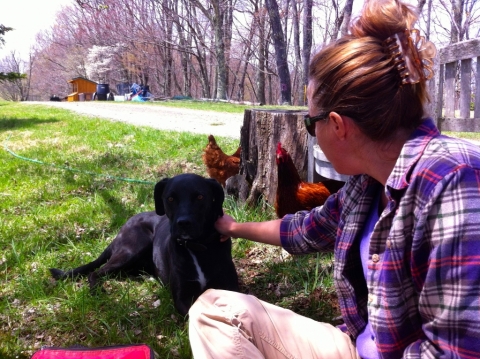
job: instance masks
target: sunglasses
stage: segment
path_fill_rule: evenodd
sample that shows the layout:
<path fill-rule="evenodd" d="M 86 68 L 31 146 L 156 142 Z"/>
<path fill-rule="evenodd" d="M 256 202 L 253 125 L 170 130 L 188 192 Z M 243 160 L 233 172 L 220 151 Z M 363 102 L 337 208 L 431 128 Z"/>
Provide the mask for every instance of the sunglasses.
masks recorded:
<path fill-rule="evenodd" d="M 329 113 L 325 112 L 323 112 L 319 114 L 319 115 L 311 117 L 310 115 L 304 115 L 304 123 L 307 131 L 311 136 L 315 136 L 315 124 L 316 122 L 324 120 L 328 118 Z"/>

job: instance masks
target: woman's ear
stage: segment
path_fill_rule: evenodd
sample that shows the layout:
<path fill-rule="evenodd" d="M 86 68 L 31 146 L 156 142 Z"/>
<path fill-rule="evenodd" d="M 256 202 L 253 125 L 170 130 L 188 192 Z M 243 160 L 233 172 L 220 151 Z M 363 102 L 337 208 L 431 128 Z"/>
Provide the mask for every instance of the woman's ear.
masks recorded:
<path fill-rule="evenodd" d="M 346 138 L 347 130 L 347 124 L 345 120 L 342 116 L 337 113 L 332 111 L 329 115 L 329 123 L 331 127 L 332 132 L 336 135 L 338 139 L 343 140 Z"/>

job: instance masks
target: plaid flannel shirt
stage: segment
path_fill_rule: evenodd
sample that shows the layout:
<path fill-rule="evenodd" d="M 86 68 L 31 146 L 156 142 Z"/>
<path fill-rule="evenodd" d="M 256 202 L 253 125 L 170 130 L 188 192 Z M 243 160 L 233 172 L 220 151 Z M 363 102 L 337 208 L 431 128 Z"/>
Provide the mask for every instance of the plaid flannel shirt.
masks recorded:
<path fill-rule="evenodd" d="M 366 175 L 352 176 L 340 192 L 331 196 L 322 207 L 285 216 L 280 227 L 282 245 L 289 253 L 298 254 L 334 250 L 334 278 L 342 315 L 350 335 L 354 340 L 366 324 L 367 316 L 372 325 L 379 354 L 383 358 L 480 358 L 480 148 L 470 143 L 440 135 L 432 121 L 427 118 L 405 144 L 384 189 L 389 201 L 375 227 L 370 243 L 367 278 L 363 275 L 359 246 L 359 239 L 375 193 L 382 187 L 377 181 Z"/>

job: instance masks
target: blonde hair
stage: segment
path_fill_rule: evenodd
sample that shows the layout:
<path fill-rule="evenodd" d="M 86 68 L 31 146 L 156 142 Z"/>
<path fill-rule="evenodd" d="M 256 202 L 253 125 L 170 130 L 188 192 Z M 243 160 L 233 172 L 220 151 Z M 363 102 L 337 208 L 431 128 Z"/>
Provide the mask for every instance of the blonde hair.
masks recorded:
<path fill-rule="evenodd" d="M 312 99 L 320 110 L 328 112 L 333 111 L 352 118 L 363 133 L 373 141 L 386 141 L 400 129 L 413 130 L 421 123 L 424 113 L 424 104 L 429 100 L 425 80 L 415 84 L 401 85 L 400 73 L 395 67 L 391 57 L 382 42 L 396 33 L 411 29 L 417 18 L 416 10 L 398 0 L 367 0 L 359 17 L 354 20 L 350 27 L 350 34 L 335 41 L 324 48 L 313 57 L 310 64 L 309 77 L 314 89 Z"/>

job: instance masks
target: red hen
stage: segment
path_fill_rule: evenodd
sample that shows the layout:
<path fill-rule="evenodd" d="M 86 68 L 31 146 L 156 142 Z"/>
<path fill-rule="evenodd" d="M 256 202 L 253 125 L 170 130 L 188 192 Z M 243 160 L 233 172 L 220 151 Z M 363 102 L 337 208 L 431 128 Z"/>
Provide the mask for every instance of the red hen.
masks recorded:
<path fill-rule="evenodd" d="M 205 149 L 202 157 L 203 161 L 207 168 L 207 172 L 210 177 L 216 179 L 224 188 L 227 179 L 239 173 L 240 159 L 241 147 L 238 148 L 234 154 L 230 155 L 225 154 L 217 144 L 213 135 L 209 135 L 208 138 L 209 141 Z"/>
<path fill-rule="evenodd" d="M 282 218 L 284 215 L 294 213 L 303 210 L 309 210 L 323 204 L 330 195 L 330 192 L 323 183 L 310 183 L 302 181 L 290 155 L 282 146 L 280 141 L 277 146 L 276 155 L 276 161 L 278 173 L 278 185 L 276 194 L 275 209 L 278 218 Z"/>

